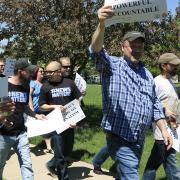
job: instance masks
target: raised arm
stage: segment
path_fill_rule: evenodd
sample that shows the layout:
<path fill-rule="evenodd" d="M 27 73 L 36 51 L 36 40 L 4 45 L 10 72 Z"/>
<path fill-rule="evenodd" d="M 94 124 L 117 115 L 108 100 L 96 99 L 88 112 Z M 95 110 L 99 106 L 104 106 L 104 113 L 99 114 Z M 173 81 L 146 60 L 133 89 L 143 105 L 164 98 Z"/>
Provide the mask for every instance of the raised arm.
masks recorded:
<path fill-rule="evenodd" d="M 98 10 L 98 13 L 99 23 L 96 29 L 96 30 L 93 35 L 92 39 L 91 46 L 94 52 L 99 52 L 101 50 L 104 43 L 104 39 L 105 27 L 105 20 L 111 17 L 112 17 L 112 7 L 110 6 L 104 6 Z"/>

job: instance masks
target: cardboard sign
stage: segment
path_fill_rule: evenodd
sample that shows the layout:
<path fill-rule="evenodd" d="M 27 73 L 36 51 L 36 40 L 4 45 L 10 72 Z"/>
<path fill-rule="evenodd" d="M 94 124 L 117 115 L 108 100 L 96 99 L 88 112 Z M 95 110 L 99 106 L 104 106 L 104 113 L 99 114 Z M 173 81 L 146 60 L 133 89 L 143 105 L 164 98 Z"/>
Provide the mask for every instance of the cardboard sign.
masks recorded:
<path fill-rule="evenodd" d="M 178 152 L 180 152 L 180 125 L 178 128 L 174 129 L 172 129 L 168 127 L 168 131 L 172 137 L 173 141 L 173 143 L 172 148 L 176 150 Z"/>
<path fill-rule="evenodd" d="M 79 100 L 74 100 L 64 106 L 64 108 L 67 110 L 64 112 L 62 112 L 63 117 L 64 121 L 63 126 L 62 124 L 61 128 L 57 129 L 56 131 L 58 134 L 62 132 L 70 127 L 70 124 L 73 125 L 85 118 L 85 115 L 82 110 L 78 101 Z"/>
<path fill-rule="evenodd" d="M 5 67 L 5 71 L 4 72 L 7 77 L 9 77 L 13 75 L 14 73 L 14 65 L 16 61 L 16 59 L 8 58 L 6 60 Z"/>
<path fill-rule="evenodd" d="M 25 125 L 27 126 L 27 133 L 28 137 L 32 137 L 49 133 L 55 131 L 59 134 L 69 128 L 70 128 L 70 124 L 74 125 L 75 124 L 84 118 L 85 118 L 85 116 L 77 100 L 74 100 L 72 101 L 63 107 L 67 110 L 63 113 L 61 112 L 60 108 L 57 108 L 47 115 L 47 120 L 36 120 L 36 119 L 29 116 L 24 117 L 26 121 Z"/>
<path fill-rule="evenodd" d="M 26 116 L 24 117 L 26 122 L 25 124 L 27 127 L 27 135 L 28 137 L 32 137 L 41 135 L 49 133 L 54 131 L 59 127 L 61 127 L 63 120 L 62 114 L 60 108 L 56 108 L 58 109 L 55 109 L 45 117 L 47 117 L 47 120 L 38 120 L 32 117 L 28 116 Z"/>
<path fill-rule="evenodd" d="M 86 89 L 87 85 L 85 80 L 77 73 L 76 72 L 76 76 L 74 81 L 80 92 L 82 92 L 86 91 Z"/>
<path fill-rule="evenodd" d="M 105 0 L 105 5 L 111 5 L 114 13 L 114 16 L 111 18 L 106 20 L 105 24 L 108 26 L 118 23 L 128 23 L 146 21 L 152 21 L 158 19 L 162 19 L 166 14 L 167 16 L 167 5 L 166 0 Z"/>
<path fill-rule="evenodd" d="M 0 94 L 0 99 L 2 99 L 4 97 L 8 97 L 8 78 L 6 77 L 0 77 L 0 87 L 1 85 Z"/>

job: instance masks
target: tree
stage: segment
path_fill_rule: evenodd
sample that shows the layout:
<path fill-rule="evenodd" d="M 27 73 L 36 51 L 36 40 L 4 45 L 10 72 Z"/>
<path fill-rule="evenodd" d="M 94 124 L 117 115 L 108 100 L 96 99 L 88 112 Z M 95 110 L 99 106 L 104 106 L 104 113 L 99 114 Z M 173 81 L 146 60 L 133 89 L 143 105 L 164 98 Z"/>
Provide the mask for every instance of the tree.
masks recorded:
<path fill-rule="evenodd" d="M 97 9 L 103 4 L 103 0 L 74 0 L 76 1 L 68 0 L 36 0 L 38 1 L 30 0 L 0 0 L 0 23 L 5 24 L 0 29 L 0 40 L 6 38 L 10 40 L 6 48 L 5 55 L 10 55 L 16 58 L 23 57 L 29 57 L 32 62 L 35 63 L 42 60 L 45 63 L 50 60 L 65 56 L 70 56 L 73 67 L 80 64 L 80 69 L 84 69 L 88 59 L 87 49 L 90 43 L 92 35 L 97 25 Z M 108 27 L 106 31 L 105 44 L 111 54 L 118 55 L 122 54 L 120 47 L 122 37 L 124 33 L 130 30 L 136 30 L 144 32 L 146 36 L 146 48 L 144 58 L 143 57 L 145 63 L 150 69 L 156 67 L 157 67 L 156 61 L 160 54 L 167 52 L 175 52 L 178 56 L 180 47 L 179 42 L 179 21 L 177 17 L 173 17 L 170 12 L 167 17 L 162 21 L 125 24 L 118 24 Z"/>
<path fill-rule="evenodd" d="M 0 7 L 0 22 L 6 24 L 0 30 L 1 32 L 0 39 L 8 38 L 9 42 L 6 49 L 5 54 L 13 56 L 17 58 L 22 57 L 30 57 L 31 61 L 35 63 L 38 61 L 46 61 L 58 58 L 64 56 L 68 56 L 71 58 L 73 66 L 83 61 L 86 63 L 87 59 L 87 44 L 89 44 L 92 31 L 93 20 L 95 16 L 93 12 L 94 2 L 90 0 L 78 0 L 74 1 L 66 0 L 48 0 L 50 1 L 42 0 L 35 1 L 33 0 L 1 0 Z M 13 37 L 13 41 L 9 41 L 11 37 Z"/>

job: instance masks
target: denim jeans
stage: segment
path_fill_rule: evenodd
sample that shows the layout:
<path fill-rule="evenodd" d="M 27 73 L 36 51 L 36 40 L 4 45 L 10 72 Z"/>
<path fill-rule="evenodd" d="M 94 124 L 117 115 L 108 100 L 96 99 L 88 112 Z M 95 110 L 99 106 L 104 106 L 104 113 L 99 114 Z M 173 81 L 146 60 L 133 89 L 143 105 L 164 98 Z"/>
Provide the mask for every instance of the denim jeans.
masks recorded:
<path fill-rule="evenodd" d="M 164 141 L 158 140 L 156 140 L 152 149 L 151 152 L 150 156 L 147 162 L 143 176 L 143 180 L 155 180 L 156 176 L 156 171 L 162 163 L 164 168 L 168 180 L 180 180 L 180 172 L 177 166 L 176 153 L 176 151 L 175 150 L 171 148 L 171 149 L 167 151 L 165 146 Z"/>
<path fill-rule="evenodd" d="M 92 161 L 94 167 L 99 167 L 100 169 L 101 166 L 106 160 L 109 156 L 108 148 L 106 144 L 105 146 L 101 148 L 99 152 L 95 155 Z"/>
<path fill-rule="evenodd" d="M 138 171 L 140 159 L 142 154 L 143 144 L 144 143 L 131 143 L 127 141 L 126 141 L 120 137 L 117 136 L 110 133 L 106 133 L 107 144 L 109 152 L 110 155 L 115 162 L 116 164 L 117 172 L 117 176 L 116 180 L 139 180 Z"/>
<path fill-rule="evenodd" d="M 60 134 L 57 134 L 55 131 L 53 134 L 51 138 L 52 138 L 53 149 L 54 151 L 54 156 L 47 164 L 49 167 L 57 169 L 57 173 L 58 177 L 59 180 L 66 180 L 70 179 L 68 177 L 67 168 L 66 157 L 70 156 L 72 152 L 74 141 L 74 129 L 68 128 L 70 129 L 68 129 Z"/>
<path fill-rule="evenodd" d="M 0 135 L 0 180 L 2 180 L 2 176 L 4 167 L 7 159 L 8 159 L 10 152 L 11 148 L 13 147 L 18 157 L 19 163 L 21 170 L 22 179 L 25 180 L 33 180 L 33 173 L 31 160 L 30 155 L 30 151 L 29 144 L 26 132 L 24 132 L 17 136 L 10 136 Z"/>

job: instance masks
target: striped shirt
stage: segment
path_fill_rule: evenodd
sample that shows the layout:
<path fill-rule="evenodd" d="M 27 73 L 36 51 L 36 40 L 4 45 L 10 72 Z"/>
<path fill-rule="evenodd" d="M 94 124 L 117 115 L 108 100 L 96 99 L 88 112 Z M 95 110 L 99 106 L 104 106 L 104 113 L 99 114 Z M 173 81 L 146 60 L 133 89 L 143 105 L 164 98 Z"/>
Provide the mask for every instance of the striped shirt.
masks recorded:
<path fill-rule="evenodd" d="M 161 103 L 158 99 L 155 93 L 155 86 L 154 82 L 153 77 L 149 71 L 145 68 L 140 61 L 137 68 L 125 57 L 121 57 L 109 56 L 105 49 L 102 49 L 99 53 L 94 53 L 90 46 L 89 51 L 90 55 L 95 62 L 96 68 L 100 71 L 102 80 L 102 86 L 103 108 L 103 117 L 101 125 L 106 130 L 130 142 L 143 142 L 144 140 L 145 134 L 153 119 L 156 121 L 160 119 L 164 119 L 163 109 Z"/>

